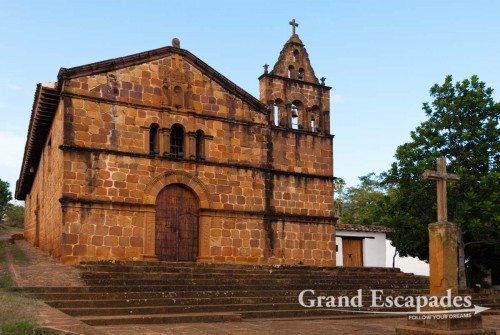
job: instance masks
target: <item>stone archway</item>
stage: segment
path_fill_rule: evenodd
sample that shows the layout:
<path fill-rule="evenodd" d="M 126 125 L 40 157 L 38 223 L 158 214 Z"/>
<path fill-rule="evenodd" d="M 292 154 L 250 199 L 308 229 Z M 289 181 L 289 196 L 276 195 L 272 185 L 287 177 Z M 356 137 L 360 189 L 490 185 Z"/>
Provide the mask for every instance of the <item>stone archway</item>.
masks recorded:
<path fill-rule="evenodd" d="M 187 188 L 180 184 L 170 184 L 160 191 L 156 199 L 155 216 L 155 255 L 162 261 L 196 261 L 198 256 L 199 244 L 199 206 L 197 197 Z"/>
<path fill-rule="evenodd" d="M 210 234 L 211 218 L 204 210 L 212 208 L 212 202 L 208 190 L 204 184 L 194 175 L 184 171 L 168 171 L 157 176 L 150 181 L 146 187 L 144 192 L 143 203 L 148 209 L 145 214 L 145 234 L 144 259 L 158 259 L 156 247 L 157 240 L 155 235 L 156 229 L 156 211 L 157 199 L 162 191 L 170 185 L 175 185 L 182 187 L 190 193 L 197 203 L 197 207 L 199 211 L 198 218 L 198 255 L 196 259 L 198 261 L 208 260 L 210 245 Z"/>

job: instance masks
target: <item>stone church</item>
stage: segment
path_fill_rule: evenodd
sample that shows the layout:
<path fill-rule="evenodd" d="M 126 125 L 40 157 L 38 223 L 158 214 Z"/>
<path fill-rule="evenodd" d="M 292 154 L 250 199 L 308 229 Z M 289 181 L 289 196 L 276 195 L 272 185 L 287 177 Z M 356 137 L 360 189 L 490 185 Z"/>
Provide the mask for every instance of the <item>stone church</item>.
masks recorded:
<path fill-rule="evenodd" d="M 330 133 L 330 88 L 316 76 L 303 43 L 295 31 L 297 24 L 292 20 L 293 33 L 284 46 L 272 71 L 266 65 L 260 78 L 260 99 L 255 98 L 190 52 L 181 48 L 179 40 L 174 38 L 171 46 L 72 68 L 60 68 L 56 83 L 37 84 L 20 175 L 16 187 L 16 199 L 25 201 L 25 238 L 31 243 L 58 258 L 65 264 L 75 264 L 81 261 L 111 259 L 278 264 L 336 265 L 335 220 L 333 210 L 333 137 Z"/>

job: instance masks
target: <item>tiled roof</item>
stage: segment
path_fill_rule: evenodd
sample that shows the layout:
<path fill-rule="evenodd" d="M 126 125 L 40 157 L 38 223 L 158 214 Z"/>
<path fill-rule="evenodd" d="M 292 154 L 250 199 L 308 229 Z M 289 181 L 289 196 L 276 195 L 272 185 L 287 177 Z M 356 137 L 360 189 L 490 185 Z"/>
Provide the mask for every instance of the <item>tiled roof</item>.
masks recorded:
<path fill-rule="evenodd" d="M 44 83 L 37 85 L 28 132 L 24 153 L 23 161 L 19 178 L 16 184 L 16 191 L 15 195 L 17 200 L 25 200 L 26 194 L 30 191 L 44 146 L 51 127 L 52 123 L 60 98 L 58 90 L 55 87 L 55 83 Z"/>
<path fill-rule="evenodd" d="M 337 224 L 336 226 L 336 230 L 345 231 L 351 231 L 372 232 L 376 232 L 389 233 L 393 231 L 392 229 L 384 226 L 367 225 L 351 224 Z"/>

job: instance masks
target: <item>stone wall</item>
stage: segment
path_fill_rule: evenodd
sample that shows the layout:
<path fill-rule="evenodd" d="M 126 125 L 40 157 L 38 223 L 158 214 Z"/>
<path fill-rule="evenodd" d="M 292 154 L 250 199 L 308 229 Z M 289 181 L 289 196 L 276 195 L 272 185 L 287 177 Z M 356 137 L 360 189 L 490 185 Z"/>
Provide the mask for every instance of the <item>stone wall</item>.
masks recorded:
<path fill-rule="evenodd" d="M 322 265 L 335 265 L 335 230 L 333 225 L 332 136 L 317 133 L 279 129 L 270 125 L 270 115 L 263 107 L 256 108 L 256 102 L 236 95 L 233 87 L 225 87 L 176 53 L 168 57 L 103 73 L 66 78 L 61 84 L 62 104 L 53 126 L 52 146 L 58 153 L 51 158 L 52 165 L 42 159 L 39 169 L 56 168 L 50 175 L 39 171 L 27 204 L 29 213 L 34 212 L 36 196 L 51 204 L 42 208 L 46 233 L 40 242 L 45 250 L 51 251 L 67 264 L 96 259 L 148 259 L 155 256 L 155 198 L 166 185 L 182 184 L 191 190 L 199 201 L 200 261 L 267 263 L 298 263 Z M 169 137 L 175 124 L 181 125 L 183 132 L 183 156 L 172 156 Z M 202 132 L 203 156 L 198 158 L 197 132 Z M 33 215 L 30 215 L 26 236 L 33 242 Z"/>
<path fill-rule="evenodd" d="M 50 134 L 47 139 L 41 156 L 40 163 L 36 170 L 36 176 L 32 188 L 25 201 L 25 226 L 24 230 L 25 238 L 31 243 L 39 247 L 44 251 L 48 252 L 57 257 L 61 256 L 61 229 L 62 215 L 61 206 L 59 200 L 62 196 L 63 182 L 64 178 L 63 153 L 58 147 L 63 143 L 63 112 L 61 103 L 55 115 Z"/>

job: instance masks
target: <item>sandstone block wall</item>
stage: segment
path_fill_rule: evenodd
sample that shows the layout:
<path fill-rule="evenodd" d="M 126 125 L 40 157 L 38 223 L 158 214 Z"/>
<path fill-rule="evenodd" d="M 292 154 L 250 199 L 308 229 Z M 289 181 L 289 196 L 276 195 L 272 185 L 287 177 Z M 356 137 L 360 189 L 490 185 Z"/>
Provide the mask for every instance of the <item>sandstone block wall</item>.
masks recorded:
<path fill-rule="evenodd" d="M 62 196 L 62 192 L 64 179 L 63 152 L 58 148 L 63 142 L 63 112 L 61 104 L 56 113 L 52 126 L 51 131 L 46 141 L 39 165 L 36 170 L 36 176 L 31 191 L 27 197 L 25 203 L 25 223 L 24 234 L 26 239 L 31 243 L 35 245 L 57 257 L 61 256 L 61 233 L 62 211 L 59 200 Z"/>
<path fill-rule="evenodd" d="M 95 259 L 140 259 L 154 256 L 156 196 L 163 187 L 175 183 L 185 185 L 198 197 L 200 210 L 200 261 L 268 263 L 295 263 L 335 265 L 334 249 L 333 202 L 331 136 L 279 129 L 271 126 L 267 110 L 256 110 L 255 103 L 236 96 L 231 88 L 224 87 L 178 55 L 173 56 L 108 72 L 65 79 L 62 85 L 60 110 L 52 131 L 57 138 L 52 137 L 54 152 L 50 159 L 54 164 L 41 163 L 40 169 L 55 168 L 50 175 L 39 173 L 29 197 L 27 235 L 33 241 L 33 225 L 34 197 L 49 199 L 51 204 L 43 209 L 41 226 L 47 227 L 47 237 L 41 243 L 68 264 Z M 183 128 L 183 157 L 173 157 L 170 152 L 171 129 L 177 124 Z M 151 153 L 152 124 L 158 125 L 158 152 Z M 202 132 L 203 160 L 198 158 L 196 132 Z"/>

